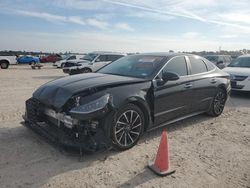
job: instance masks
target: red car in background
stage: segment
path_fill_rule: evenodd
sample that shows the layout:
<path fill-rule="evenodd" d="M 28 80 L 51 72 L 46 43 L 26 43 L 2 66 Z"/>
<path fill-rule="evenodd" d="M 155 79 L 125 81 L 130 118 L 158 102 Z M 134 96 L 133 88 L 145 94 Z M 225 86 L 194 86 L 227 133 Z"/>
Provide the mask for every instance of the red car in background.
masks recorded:
<path fill-rule="evenodd" d="M 60 60 L 63 58 L 58 54 L 52 54 L 54 55 L 50 55 L 40 58 L 40 62 L 45 63 L 46 62 L 50 62 L 55 63 L 55 62 Z"/>

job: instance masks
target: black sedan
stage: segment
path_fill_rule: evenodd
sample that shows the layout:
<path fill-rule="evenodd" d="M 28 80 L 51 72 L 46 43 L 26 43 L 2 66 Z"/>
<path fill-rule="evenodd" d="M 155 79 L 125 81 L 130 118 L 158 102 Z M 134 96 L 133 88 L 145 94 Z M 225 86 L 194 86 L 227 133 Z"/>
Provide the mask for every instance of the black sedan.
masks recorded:
<path fill-rule="evenodd" d="M 128 149 L 134 146 L 144 132 L 162 126 L 202 113 L 206 113 L 212 116 L 218 116 L 222 113 L 231 88 L 228 74 L 220 70 L 208 60 L 198 56 L 187 54 L 161 53 L 150 53 L 127 56 L 122 58 L 104 67 L 95 73 L 82 74 L 55 80 L 43 85 L 33 93 L 33 97 L 26 101 L 25 125 L 40 134 L 64 146 L 70 146 L 79 148 L 89 151 L 95 151 L 104 147 L 112 146 L 120 150 Z"/>

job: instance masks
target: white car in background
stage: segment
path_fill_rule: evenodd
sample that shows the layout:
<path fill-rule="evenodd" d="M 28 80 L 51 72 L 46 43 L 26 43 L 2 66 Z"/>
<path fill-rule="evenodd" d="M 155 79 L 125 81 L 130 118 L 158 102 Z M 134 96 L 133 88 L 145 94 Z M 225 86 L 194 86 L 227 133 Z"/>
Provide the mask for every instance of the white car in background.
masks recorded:
<path fill-rule="evenodd" d="M 110 63 L 119 59 L 120 58 L 125 56 L 125 54 L 112 52 L 91 52 L 83 57 L 82 60 L 81 60 L 74 62 L 67 62 L 63 68 L 63 72 L 71 75 L 76 74 L 92 72 L 94 72 L 106 65 Z"/>
<path fill-rule="evenodd" d="M 231 84 L 232 90 L 245 91 L 250 91 L 250 54 L 248 55 L 244 55 L 240 56 L 232 61 L 228 66 L 222 70 L 230 74 Z"/>
<path fill-rule="evenodd" d="M 9 65 L 13 64 L 17 64 L 16 56 L 0 56 L 0 68 L 5 69 L 6 69 L 10 66 Z"/>
<path fill-rule="evenodd" d="M 80 60 L 83 60 L 81 59 L 85 56 L 83 55 L 67 55 L 66 57 L 59 61 L 56 61 L 53 65 L 57 67 L 58 68 L 63 68 L 66 62 L 76 62 Z"/>

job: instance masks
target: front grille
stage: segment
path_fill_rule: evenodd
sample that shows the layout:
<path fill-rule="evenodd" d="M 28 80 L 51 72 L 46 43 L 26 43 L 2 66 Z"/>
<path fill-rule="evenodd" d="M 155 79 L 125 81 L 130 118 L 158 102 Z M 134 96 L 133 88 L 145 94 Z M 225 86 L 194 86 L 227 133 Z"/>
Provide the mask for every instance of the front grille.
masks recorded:
<path fill-rule="evenodd" d="M 41 113 L 42 105 L 37 99 L 31 98 L 26 101 L 26 113 L 27 119 L 31 122 L 41 122 L 43 118 L 42 111 Z"/>
<path fill-rule="evenodd" d="M 246 76 L 234 75 L 234 79 L 232 80 L 239 81 L 243 81 L 249 76 Z"/>

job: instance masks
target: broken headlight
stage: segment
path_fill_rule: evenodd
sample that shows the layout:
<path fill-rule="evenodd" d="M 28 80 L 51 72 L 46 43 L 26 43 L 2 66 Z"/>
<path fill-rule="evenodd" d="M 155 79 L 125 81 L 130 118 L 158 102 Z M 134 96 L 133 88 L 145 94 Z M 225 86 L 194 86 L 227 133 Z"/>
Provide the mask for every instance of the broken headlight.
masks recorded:
<path fill-rule="evenodd" d="M 110 97 L 110 95 L 108 94 L 105 95 L 97 99 L 86 104 L 82 105 L 78 103 L 78 106 L 75 107 L 70 110 L 70 113 L 81 114 L 88 114 L 102 109 L 108 104 Z"/>

